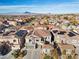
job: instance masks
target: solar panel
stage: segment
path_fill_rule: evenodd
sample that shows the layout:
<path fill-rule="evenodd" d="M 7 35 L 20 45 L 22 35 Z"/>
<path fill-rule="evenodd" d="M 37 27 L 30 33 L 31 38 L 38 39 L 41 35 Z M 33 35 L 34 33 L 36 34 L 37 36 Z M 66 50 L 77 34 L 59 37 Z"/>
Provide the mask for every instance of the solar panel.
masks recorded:
<path fill-rule="evenodd" d="M 15 34 L 19 37 L 22 37 L 27 34 L 27 30 L 20 30 Z"/>

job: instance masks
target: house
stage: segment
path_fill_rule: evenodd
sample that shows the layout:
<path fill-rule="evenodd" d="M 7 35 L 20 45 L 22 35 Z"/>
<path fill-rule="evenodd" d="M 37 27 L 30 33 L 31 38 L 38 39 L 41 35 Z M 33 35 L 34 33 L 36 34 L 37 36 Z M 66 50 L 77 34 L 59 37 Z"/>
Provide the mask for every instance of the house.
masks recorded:
<path fill-rule="evenodd" d="M 35 26 L 40 25 L 39 21 L 37 20 L 35 21 L 33 21 L 32 24 L 33 25 Z"/>
<path fill-rule="evenodd" d="M 34 30 L 33 35 L 44 38 L 44 41 L 49 41 L 47 42 L 51 43 L 51 33 L 49 31 L 41 29 L 36 29 L 38 30 Z"/>
<path fill-rule="evenodd" d="M 47 30 L 45 29 L 47 29 L 46 25 L 36 25 L 38 26 L 34 26 L 34 30 L 39 29 Z"/>
<path fill-rule="evenodd" d="M 15 21 L 7 21 L 9 24 L 10 25 L 16 26 L 17 22 Z"/>
<path fill-rule="evenodd" d="M 6 21 L 3 21 L 3 24 L 8 27 L 9 25 L 10 24 Z"/>
<path fill-rule="evenodd" d="M 70 38 L 65 40 L 65 41 L 67 44 L 71 44 L 77 46 L 79 46 L 79 35 L 75 35 L 77 36 L 69 37 Z"/>
<path fill-rule="evenodd" d="M 11 49 L 14 49 L 12 50 L 16 49 L 20 49 L 20 46 L 18 40 L 15 36 L 11 35 L 7 36 L 0 36 L 0 42 L 8 42 L 9 44 L 10 46 L 11 44 Z"/>
<path fill-rule="evenodd" d="M 24 22 L 17 22 L 17 26 L 18 25 L 24 26 L 29 24 L 25 22 Z"/>
<path fill-rule="evenodd" d="M 44 44 L 42 47 L 42 54 L 52 55 L 51 54 L 51 52 L 54 48 L 49 44 Z"/>
<path fill-rule="evenodd" d="M 70 44 L 58 44 L 61 49 L 62 53 L 65 49 L 66 50 L 66 54 L 72 54 L 72 51 L 75 51 L 75 46 Z"/>
<path fill-rule="evenodd" d="M 31 34 L 32 35 L 28 35 L 25 37 L 26 41 L 26 45 L 29 45 L 29 43 L 32 47 L 32 45 L 35 46 L 36 42 L 41 49 L 42 44 L 43 45 L 44 44 L 51 44 L 52 42 L 53 37 L 51 33 L 49 31 L 40 29 L 36 29 L 38 30 L 34 30 Z"/>
<path fill-rule="evenodd" d="M 49 24 L 48 26 L 47 24 L 47 28 L 50 30 L 52 30 L 55 26 L 53 24 Z"/>
<path fill-rule="evenodd" d="M 59 35 L 55 35 L 55 40 L 54 41 L 58 43 L 61 43 L 61 39 Z"/>
<path fill-rule="evenodd" d="M 62 54 L 61 58 L 64 59 L 66 59 L 70 57 L 73 59 L 74 59 L 75 53 L 76 55 L 75 51 L 76 49 L 74 45 L 68 44 L 58 44 L 61 50 Z"/>
<path fill-rule="evenodd" d="M 41 38 L 37 36 L 30 34 L 32 35 L 27 35 L 25 38 L 25 42 L 26 40 L 25 45 L 26 47 L 30 47 L 35 48 L 35 44 L 37 43 L 39 48 L 42 44 L 43 46 L 43 41 L 41 41 Z"/>
<path fill-rule="evenodd" d="M 55 20 L 54 19 L 50 19 L 48 20 L 49 24 L 54 24 Z"/>

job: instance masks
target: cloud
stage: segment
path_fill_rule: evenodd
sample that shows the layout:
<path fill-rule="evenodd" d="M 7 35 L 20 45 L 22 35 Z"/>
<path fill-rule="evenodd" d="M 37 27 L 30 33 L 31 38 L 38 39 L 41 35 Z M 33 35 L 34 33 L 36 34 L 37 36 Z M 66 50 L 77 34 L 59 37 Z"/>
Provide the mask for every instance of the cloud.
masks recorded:
<path fill-rule="evenodd" d="M 79 13 L 79 2 L 70 2 L 72 3 L 67 3 L 57 4 L 43 5 L 18 5 L 4 6 L 0 6 L 0 13 L 14 12 L 21 12 L 28 11 L 38 13 Z"/>

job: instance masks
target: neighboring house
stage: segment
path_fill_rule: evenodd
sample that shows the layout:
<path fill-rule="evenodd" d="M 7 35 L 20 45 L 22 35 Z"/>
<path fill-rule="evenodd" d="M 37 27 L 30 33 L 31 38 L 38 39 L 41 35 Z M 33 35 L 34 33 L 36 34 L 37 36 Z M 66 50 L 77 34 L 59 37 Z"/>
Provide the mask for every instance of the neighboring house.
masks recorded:
<path fill-rule="evenodd" d="M 40 29 L 45 30 L 48 28 L 44 25 L 36 25 L 38 26 L 34 26 L 34 30 Z"/>
<path fill-rule="evenodd" d="M 8 27 L 9 25 L 10 24 L 6 21 L 3 21 L 3 24 Z"/>
<path fill-rule="evenodd" d="M 0 42 L 8 42 L 11 46 L 12 49 L 20 49 L 20 46 L 17 38 L 14 37 L 16 36 L 10 35 L 8 36 L 0 36 Z"/>
<path fill-rule="evenodd" d="M 4 33 L 6 27 L 4 25 L 0 25 L 0 34 Z"/>
<path fill-rule="evenodd" d="M 66 54 L 70 54 L 68 55 L 72 54 L 72 51 L 75 51 L 75 46 L 70 44 L 58 44 L 62 52 L 65 50 L 66 50 Z"/>
<path fill-rule="evenodd" d="M 48 26 L 47 24 L 47 28 L 50 30 L 52 30 L 55 26 L 53 24 L 49 24 Z"/>
<path fill-rule="evenodd" d="M 25 22 L 17 22 L 17 25 L 24 26 L 29 24 Z"/>
<path fill-rule="evenodd" d="M 77 46 L 79 46 L 79 35 L 75 35 L 77 36 L 69 37 L 70 38 L 65 40 L 65 41 L 67 44 L 71 44 Z"/>
<path fill-rule="evenodd" d="M 16 26 L 17 22 L 15 21 L 7 21 L 9 24 L 10 25 Z"/>
<path fill-rule="evenodd" d="M 42 53 L 49 55 L 51 55 L 51 52 L 54 48 L 49 44 L 44 44 L 42 47 Z"/>
<path fill-rule="evenodd" d="M 69 56 L 73 59 L 74 59 L 75 53 L 76 55 L 75 50 L 75 46 L 74 46 L 70 44 L 58 44 L 61 50 L 62 54 L 61 58 L 64 59 L 70 58 L 69 57 Z"/>
<path fill-rule="evenodd" d="M 58 43 L 61 43 L 61 39 L 59 35 L 55 35 L 55 40 L 54 41 Z"/>

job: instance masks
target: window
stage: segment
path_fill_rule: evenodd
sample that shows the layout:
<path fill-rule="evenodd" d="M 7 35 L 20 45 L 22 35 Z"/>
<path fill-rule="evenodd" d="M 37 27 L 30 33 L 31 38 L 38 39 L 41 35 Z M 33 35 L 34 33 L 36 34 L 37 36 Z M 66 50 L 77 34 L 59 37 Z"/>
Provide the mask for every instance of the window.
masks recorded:
<path fill-rule="evenodd" d="M 31 39 L 29 39 L 29 42 L 31 42 Z"/>
<path fill-rule="evenodd" d="M 44 41 L 44 38 L 41 38 L 41 41 Z"/>
<path fill-rule="evenodd" d="M 44 38 L 47 39 L 47 37 Z"/>
<path fill-rule="evenodd" d="M 40 40 L 35 40 L 38 41 Z"/>
<path fill-rule="evenodd" d="M 16 40 L 13 40 L 13 42 L 16 42 Z"/>

